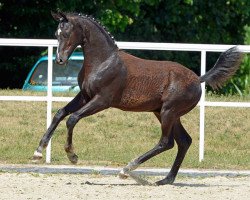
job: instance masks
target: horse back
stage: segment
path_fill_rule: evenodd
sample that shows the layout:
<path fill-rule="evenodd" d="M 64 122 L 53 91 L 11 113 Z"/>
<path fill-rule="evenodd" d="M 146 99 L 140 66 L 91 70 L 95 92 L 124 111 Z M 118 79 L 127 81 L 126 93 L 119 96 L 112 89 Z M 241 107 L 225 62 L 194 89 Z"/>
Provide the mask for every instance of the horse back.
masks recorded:
<path fill-rule="evenodd" d="M 190 85 L 200 87 L 198 76 L 193 72 L 187 68 L 178 63 L 169 61 L 159 61 L 142 59 L 131 55 L 123 51 L 119 51 L 119 55 L 127 71 L 127 77 L 120 104 L 118 107 L 124 110 L 145 111 L 149 111 L 156 110 L 160 108 L 164 100 L 173 86 L 174 86 L 176 95 L 182 95 L 188 93 L 190 89 Z"/>

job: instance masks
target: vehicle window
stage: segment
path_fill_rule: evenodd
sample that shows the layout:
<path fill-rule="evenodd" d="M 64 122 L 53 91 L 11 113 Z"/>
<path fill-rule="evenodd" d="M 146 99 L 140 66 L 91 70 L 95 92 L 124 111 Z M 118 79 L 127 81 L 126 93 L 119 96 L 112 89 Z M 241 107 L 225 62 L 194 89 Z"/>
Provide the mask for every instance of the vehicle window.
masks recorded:
<path fill-rule="evenodd" d="M 83 61 L 84 60 L 69 60 L 68 64 L 66 65 L 59 65 L 54 62 L 53 63 L 53 67 L 52 84 L 55 85 L 68 85 L 73 86 L 77 85 L 77 77 L 82 65 Z M 47 85 L 47 71 L 48 61 L 42 61 L 42 62 L 38 64 L 36 68 L 31 77 L 30 81 L 29 81 L 31 85 Z"/>

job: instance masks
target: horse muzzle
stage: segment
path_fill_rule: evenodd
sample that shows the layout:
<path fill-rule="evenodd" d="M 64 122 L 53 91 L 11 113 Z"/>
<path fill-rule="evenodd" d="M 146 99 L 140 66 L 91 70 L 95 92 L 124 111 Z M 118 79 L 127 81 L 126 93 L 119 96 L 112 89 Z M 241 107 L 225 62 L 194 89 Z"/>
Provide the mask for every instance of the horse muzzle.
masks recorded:
<path fill-rule="evenodd" d="M 63 65 L 67 63 L 68 59 L 66 58 L 58 57 L 57 55 L 56 59 L 56 63 L 60 65 Z"/>

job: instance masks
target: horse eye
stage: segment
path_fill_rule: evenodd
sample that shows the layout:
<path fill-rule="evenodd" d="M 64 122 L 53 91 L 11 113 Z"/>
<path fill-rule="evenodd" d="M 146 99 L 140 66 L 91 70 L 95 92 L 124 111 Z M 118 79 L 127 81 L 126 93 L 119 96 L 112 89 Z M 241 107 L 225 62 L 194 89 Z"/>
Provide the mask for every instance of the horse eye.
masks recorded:
<path fill-rule="evenodd" d="M 65 23 L 64 25 L 64 29 L 67 30 L 71 27 L 70 26 L 69 23 Z"/>

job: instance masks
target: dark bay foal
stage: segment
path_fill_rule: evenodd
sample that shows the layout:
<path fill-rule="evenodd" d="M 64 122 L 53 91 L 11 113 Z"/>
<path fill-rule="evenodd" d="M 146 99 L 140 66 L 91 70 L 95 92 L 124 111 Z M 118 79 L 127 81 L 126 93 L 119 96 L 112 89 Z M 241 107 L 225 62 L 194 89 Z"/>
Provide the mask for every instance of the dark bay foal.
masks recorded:
<path fill-rule="evenodd" d="M 78 158 L 73 149 L 72 138 L 73 130 L 76 124 L 80 119 L 96 113 L 105 109 L 112 107 L 127 111 L 146 112 L 153 112 L 158 119 L 161 125 L 162 133 L 160 140 L 156 146 L 141 156 L 130 162 L 120 173 L 120 178 L 126 178 L 128 175 L 135 176 L 131 171 L 135 169 L 141 164 L 154 156 L 174 147 L 174 140 L 178 146 L 178 150 L 176 158 L 170 171 L 166 177 L 155 184 L 160 185 L 173 183 L 183 160 L 192 140 L 188 133 L 181 124 L 180 117 L 187 113 L 195 107 L 200 99 L 201 93 L 201 83 L 205 82 L 215 89 L 222 86 L 224 82 L 230 78 L 239 67 L 242 58 L 242 54 L 236 46 L 221 54 L 214 67 L 203 76 L 199 77 L 189 69 L 176 62 L 146 60 L 138 58 L 119 50 L 114 41 L 112 36 L 97 21 L 92 18 L 79 14 L 65 13 L 59 12 L 51 14 L 59 23 L 56 35 L 59 42 L 56 59 L 57 63 L 62 65 L 66 63 L 69 57 L 78 45 L 81 45 L 85 57 L 83 66 L 78 75 L 78 82 L 80 87 L 80 91 L 74 99 L 56 113 L 50 126 L 42 138 L 38 147 L 34 154 L 33 160 L 38 160 L 42 158 L 42 151 L 47 145 L 53 133 L 60 121 L 64 119 L 67 115 L 71 114 L 66 124 L 68 130 L 67 141 L 65 146 L 65 150 L 69 159 L 73 163 L 77 163 Z"/>

